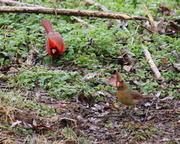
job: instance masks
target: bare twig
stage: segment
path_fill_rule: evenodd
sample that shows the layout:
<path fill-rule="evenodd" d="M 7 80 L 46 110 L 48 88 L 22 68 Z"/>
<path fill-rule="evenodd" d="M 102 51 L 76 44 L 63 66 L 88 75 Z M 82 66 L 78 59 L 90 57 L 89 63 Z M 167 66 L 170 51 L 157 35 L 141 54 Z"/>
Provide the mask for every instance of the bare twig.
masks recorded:
<path fill-rule="evenodd" d="M 179 114 L 180 110 L 180 109 L 164 109 L 160 110 L 150 110 L 151 112 L 156 111 L 160 111 L 173 112 L 171 111 L 175 112 L 178 112 Z"/>
<path fill-rule="evenodd" d="M 124 115 L 112 115 L 108 116 L 91 116 L 94 118 L 108 118 L 117 117 L 124 118 L 126 116 Z"/>
<path fill-rule="evenodd" d="M 146 6 L 144 5 L 142 5 L 143 8 L 147 15 L 148 15 L 151 26 L 153 32 L 157 34 L 159 34 L 157 28 L 155 27 L 153 18 L 151 14 L 148 10 Z"/>
<path fill-rule="evenodd" d="M 134 39 L 138 31 L 140 25 L 138 25 L 136 29 L 133 37 L 132 38 L 131 45 L 133 45 Z"/>
<path fill-rule="evenodd" d="M 152 59 L 151 55 L 147 48 L 143 45 L 142 46 L 144 50 L 144 53 L 149 64 L 152 71 L 153 71 L 156 78 L 160 78 L 161 76 L 161 74 L 155 64 L 153 60 Z"/>
<path fill-rule="evenodd" d="M 91 25 L 88 23 L 78 18 L 74 17 L 74 18 L 77 22 L 82 23 L 88 27 L 93 28 L 95 28 L 95 26 Z"/>
<path fill-rule="evenodd" d="M 94 28 L 96 27 L 88 23 L 83 20 L 76 17 L 73 17 L 76 22 L 84 24 L 86 27 Z"/>
<path fill-rule="evenodd" d="M 98 6 L 101 10 L 105 11 L 109 11 L 105 6 L 95 2 L 91 0 L 84 0 L 85 2 L 91 5 L 93 5 Z"/>
<path fill-rule="evenodd" d="M 56 18 L 56 24 L 58 27 L 58 17 L 56 9 L 57 9 L 56 0 L 53 0 L 54 7 L 54 11 Z"/>
<path fill-rule="evenodd" d="M 141 24 L 136 20 L 135 21 L 140 27 L 144 28 L 148 31 L 152 33 L 154 32 L 152 30 L 147 28 Z M 149 20 L 148 19 L 148 21 L 149 21 Z"/>
<path fill-rule="evenodd" d="M 60 15 L 64 15 L 73 16 L 71 15 L 77 16 L 81 16 L 94 17 L 105 18 L 118 19 L 135 20 L 133 19 L 140 20 L 148 20 L 147 18 L 139 16 L 130 16 L 126 14 L 124 14 L 117 12 L 116 13 L 108 12 L 91 11 L 81 10 L 62 9 L 57 9 L 57 14 Z M 54 9 L 50 8 L 33 7 L 7 7 L 4 6 L 0 7 L 0 12 L 4 12 L 19 13 L 37 13 L 50 14 L 54 14 Z"/>
<path fill-rule="evenodd" d="M 84 24 L 86 27 L 94 28 L 96 27 L 84 21 L 83 20 L 76 17 L 74 17 L 74 20 L 77 22 Z"/>

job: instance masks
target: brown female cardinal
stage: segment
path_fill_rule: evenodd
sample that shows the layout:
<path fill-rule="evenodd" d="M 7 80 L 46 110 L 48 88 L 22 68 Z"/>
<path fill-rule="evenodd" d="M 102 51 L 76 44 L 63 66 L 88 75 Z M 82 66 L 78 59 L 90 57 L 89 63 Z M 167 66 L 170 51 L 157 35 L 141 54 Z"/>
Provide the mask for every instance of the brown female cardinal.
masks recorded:
<path fill-rule="evenodd" d="M 120 73 L 116 71 L 116 78 L 117 94 L 118 99 L 122 104 L 127 105 L 134 105 L 138 103 L 142 98 L 157 98 L 156 96 L 150 95 L 143 95 L 141 94 L 137 91 L 131 89 L 122 77 Z"/>
<path fill-rule="evenodd" d="M 65 44 L 63 39 L 59 32 L 54 31 L 53 27 L 52 26 L 52 25 L 49 20 L 43 20 L 45 21 L 41 21 L 42 25 L 44 28 L 47 34 L 46 50 L 51 57 L 53 57 L 57 56 L 61 54 L 65 51 Z"/>
<path fill-rule="evenodd" d="M 131 89 L 122 77 L 120 73 L 116 71 L 116 78 L 117 94 L 118 99 L 122 104 L 127 105 L 134 105 L 138 103 L 143 97 L 139 92 Z"/>

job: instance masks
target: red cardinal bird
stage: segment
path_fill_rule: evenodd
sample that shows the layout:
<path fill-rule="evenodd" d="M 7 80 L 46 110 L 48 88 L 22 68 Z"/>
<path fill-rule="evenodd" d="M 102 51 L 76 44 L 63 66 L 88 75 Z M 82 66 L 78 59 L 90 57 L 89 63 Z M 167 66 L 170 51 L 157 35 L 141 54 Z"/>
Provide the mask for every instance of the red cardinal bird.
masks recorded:
<path fill-rule="evenodd" d="M 122 77 L 120 73 L 116 71 L 116 78 L 117 94 L 118 99 L 122 104 L 127 105 L 134 105 L 138 103 L 141 99 L 146 97 L 147 98 L 157 98 L 156 96 L 150 95 L 143 95 L 141 94 L 137 91 L 131 89 L 126 82 Z"/>
<path fill-rule="evenodd" d="M 52 25 L 49 20 L 43 20 L 45 21 L 41 21 L 42 25 L 46 31 L 47 35 L 46 49 L 48 53 L 51 57 L 53 57 L 57 56 L 61 54 L 65 51 L 65 44 L 63 39 L 59 32 L 54 31 L 54 28 L 53 30 Z"/>

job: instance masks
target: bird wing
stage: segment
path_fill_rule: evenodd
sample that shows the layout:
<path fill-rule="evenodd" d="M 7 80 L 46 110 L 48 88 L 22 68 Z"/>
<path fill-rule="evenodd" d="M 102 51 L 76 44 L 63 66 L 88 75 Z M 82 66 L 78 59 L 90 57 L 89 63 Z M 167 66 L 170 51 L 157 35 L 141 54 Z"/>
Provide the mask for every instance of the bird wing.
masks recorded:
<path fill-rule="evenodd" d="M 133 89 L 132 94 L 133 99 L 137 100 L 142 99 L 143 96 L 137 91 L 134 91 Z"/>

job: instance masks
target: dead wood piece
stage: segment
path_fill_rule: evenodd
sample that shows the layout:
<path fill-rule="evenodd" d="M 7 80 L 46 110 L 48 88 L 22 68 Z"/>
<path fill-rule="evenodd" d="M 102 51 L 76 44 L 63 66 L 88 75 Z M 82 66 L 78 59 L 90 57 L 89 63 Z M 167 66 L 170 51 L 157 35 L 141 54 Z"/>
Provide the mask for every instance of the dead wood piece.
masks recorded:
<path fill-rule="evenodd" d="M 19 2 L 10 0 L 0 0 L 0 2 L 8 5 L 16 5 L 25 6 L 32 7 L 36 7 L 45 8 L 38 5 L 36 5 L 24 3 Z M 78 18 L 75 18 L 77 22 L 78 22 L 82 23 L 88 27 L 94 28 L 92 27 L 95 27 L 82 20 Z M 57 20 L 57 12 L 55 7 L 55 12 L 54 10 L 56 17 Z M 54 8 L 55 6 L 56 2 L 55 4 L 54 2 Z"/>
<path fill-rule="evenodd" d="M 147 48 L 143 45 L 142 44 L 143 47 L 145 56 L 149 64 L 151 69 L 154 73 L 154 74 L 157 79 L 161 77 L 161 74 L 155 64 L 153 60 L 152 59 L 151 55 Z"/>
<path fill-rule="evenodd" d="M 151 26 L 151 28 L 154 33 L 159 34 L 157 28 L 155 26 L 153 18 L 151 14 L 148 10 L 146 6 L 144 5 L 142 5 L 143 8 L 147 15 L 148 15 Z"/>
<path fill-rule="evenodd" d="M 36 7 L 42 7 L 37 5 L 31 4 L 23 3 L 15 1 L 9 0 L 0 0 L 1 3 L 8 5 L 18 5 L 23 6 Z"/>
<path fill-rule="evenodd" d="M 107 12 L 91 11 L 81 10 L 63 9 L 56 9 L 58 15 L 79 16 L 95 17 L 104 18 L 118 19 L 133 20 L 148 20 L 147 18 L 139 16 L 130 16 L 126 14 L 124 14 L 117 12 Z M 49 8 L 33 7 L 9 7 L 3 6 L 1 7 L 0 8 L 0 12 L 4 12 L 19 13 L 37 13 L 50 14 L 54 14 L 54 10 L 53 8 Z"/>

